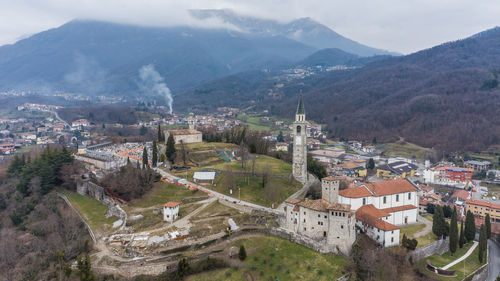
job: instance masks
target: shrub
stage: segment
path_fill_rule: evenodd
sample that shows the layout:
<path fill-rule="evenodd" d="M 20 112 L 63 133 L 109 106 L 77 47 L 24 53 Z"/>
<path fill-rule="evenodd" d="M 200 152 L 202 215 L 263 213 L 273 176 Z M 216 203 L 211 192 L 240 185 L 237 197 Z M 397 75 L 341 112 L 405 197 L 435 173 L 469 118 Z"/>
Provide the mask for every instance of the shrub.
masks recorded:
<path fill-rule="evenodd" d="M 238 256 L 241 261 L 245 260 L 247 256 L 245 248 L 242 244 L 240 247 L 240 249 L 238 255 Z"/>

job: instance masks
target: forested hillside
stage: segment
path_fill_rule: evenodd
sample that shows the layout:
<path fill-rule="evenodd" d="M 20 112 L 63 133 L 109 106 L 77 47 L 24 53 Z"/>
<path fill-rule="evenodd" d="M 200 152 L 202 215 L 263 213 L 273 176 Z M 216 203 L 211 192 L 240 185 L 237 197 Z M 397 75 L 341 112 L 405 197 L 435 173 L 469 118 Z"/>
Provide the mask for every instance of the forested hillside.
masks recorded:
<path fill-rule="evenodd" d="M 69 151 L 65 149 L 48 149 L 33 153 L 29 156 L 15 156 L 9 166 L 6 174 L 2 175 L 0 191 L 0 280 L 54 280 L 60 276 L 68 276 L 71 272 L 69 264 L 85 249 L 85 241 L 90 239 L 85 227 L 75 212 L 58 196 L 54 190 L 57 186 L 74 187 L 74 180 L 71 176 L 77 168 Z"/>

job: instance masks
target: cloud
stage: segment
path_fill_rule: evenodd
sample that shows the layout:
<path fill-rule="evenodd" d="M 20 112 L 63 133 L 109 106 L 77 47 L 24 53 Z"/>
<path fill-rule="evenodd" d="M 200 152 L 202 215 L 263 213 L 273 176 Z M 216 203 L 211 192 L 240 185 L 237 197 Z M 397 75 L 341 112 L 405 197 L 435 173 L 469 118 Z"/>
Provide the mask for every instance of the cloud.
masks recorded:
<path fill-rule="evenodd" d="M 196 20 L 189 15 L 189 9 L 231 9 L 241 14 L 277 20 L 283 22 L 289 21 L 300 17 L 310 17 L 326 25 L 342 35 L 369 46 L 407 53 L 430 47 L 447 41 L 460 39 L 500 24 L 500 1 L 494 0 L 473 1 L 469 0 L 410 0 L 406 1 L 396 0 L 264 0 L 174 0 L 59 0 L 5 0 L 0 11 L 0 44 L 11 43 L 23 35 L 35 33 L 59 25 L 76 18 L 101 20 L 150 26 L 189 25 L 208 28 L 217 27 L 235 28 L 214 19 L 206 21 Z"/>

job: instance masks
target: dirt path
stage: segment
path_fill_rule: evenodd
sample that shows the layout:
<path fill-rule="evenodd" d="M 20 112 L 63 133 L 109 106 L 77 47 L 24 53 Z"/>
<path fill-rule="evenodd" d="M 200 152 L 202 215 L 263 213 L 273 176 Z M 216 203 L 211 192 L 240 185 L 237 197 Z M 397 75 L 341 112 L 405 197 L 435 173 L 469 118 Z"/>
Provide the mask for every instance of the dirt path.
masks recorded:
<path fill-rule="evenodd" d="M 419 237 L 424 236 L 430 233 L 432 229 L 432 222 L 424 217 L 420 216 L 419 217 L 418 216 L 419 220 L 420 221 L 424 223 L 425 223 L 425 227 L 421 230 L 417 232 L 413 235 L 413 238 L 415 238 Z"/>

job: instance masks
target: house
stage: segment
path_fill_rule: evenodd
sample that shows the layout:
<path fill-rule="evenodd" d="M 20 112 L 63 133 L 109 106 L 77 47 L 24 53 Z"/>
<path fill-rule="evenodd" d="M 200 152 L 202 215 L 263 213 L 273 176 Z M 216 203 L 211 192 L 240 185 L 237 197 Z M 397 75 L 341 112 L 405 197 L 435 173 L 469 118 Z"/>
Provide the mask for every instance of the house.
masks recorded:
<path fill-rule="evenodd" d="M 419 201 L 419 212 L 420 214 L 424 214 L 427 213 L 427 206 L 432 203 L 430 201 L 425 199 L 426 198 L 420 198 Z"/>
<path fill-rule="evenodd" d="M 201 143 L 202 141 L 202 132 L 192 129 L 178 129 L 174 130 L 167 130 L 165 134 L 165 141 L 167 141 L 170 135 L 172 135 L 176 144 L 180 144 L 182 143 L 186 144 L 193 143 Z"/>
<path fill-rule="evenodd" d="M 480 200 L 466 199 L 466 211 L 470 211 L 477 217 L 483 219 L 486 217 L 486 213 L 490 215 L 490 219 L 492 223 L 500 223 L 500 204 L 495 202 Z"/>
<path fill-rule="evenodd" d="M 397 179 L 373 183 L 359 183 L 346 189 L 339 191 L 339 203 L 351 205 L 351 209 L 356 210 L 357 225 L 362 229 L 371 237 L 386 247 L 399 244 L 399 226 L 417 223 L 417 218 L 419 202 L 418 190 L 415 184 L 406 179 Z"/>
<path fill-rule="evenodd" d="M 402 178 L 413 177 L 418 167 L 416 165 L 402 161 L 398 161 L 386 164 L 377 167 L 377 178 L 389 179 Z"/>
<path fill-rule="evenodd" d="M 163 205 L 163 220 L 166 221 L 173 223 L 172 222 L 179 217 L 179 207 L 180 203 L 176 202 L 169 202 Z"/>
<path fill-rule="evenodd" d="M 464 186 L 472 180 L 472 175 L 473 169 L 469 168 L 456 167 L 452 166 L 437 166 L 429 169 L 425 169 L 423 174 L 424 182 L 429 183 L 439 184 L 446 185 L 464 185 Z"/>
<path fill-rule="evenodd" d="M 468 191 L 464 190 L 457 190 L 451 195 L 450 200 L 454 202 L 461 202 L 457 204 L 459 205 L 463 205 L 466 201 L 467 200 L 471 198 L 470 194 Z"/>
<path fill-rule="evenodd" d="M 464 163 L 464 165 L 466 168 L 470 168 L 474 170 L 472 171 L 480 171 L 487 170 L 490 168 L 491 164 L 491 162 L 487 161 L 483 161 L 469 160 Z"/>
<path fill-rule="evenodd" d="M 321 142 L 318 140 L 311 138 L 307 138 L 307 146 L 308 150 L 315 150 L 320 149 Z"/>
<path fill-rule="evenodd" d="M 362 147 L 362 151 L 366 153 L 374 153 L 375 151 L 375 146 L 367 145 L 366 145 Z"/>
<path fill-rule="evenodd" d="M 359 162 L 355 161 L 346 161 L 336 166 L 338 170 L 342 171 L 344 175 L 351 177 L 366 177 L 367 173 L 367 170 L 365 166 Z"/>
<path fill-rule="evenodd" d="M 344 153 L 338 151 L 326 149 L 321 149 L 319 150 L 310 151 L 309 153 L 312 158 L 318 161 L 330 163 L 335 164 L 339 163 Z"/>
<path fill-rule="evenodd" d="M 195 172 L 193 176 L 193 180 L 194 182 L 202 185 L 213 184 L 216 174 L 215 172 Z"/>
<path fill-rule="evenodd" d="M 276 151 L 280 151 L 287 152 L 288 150 L 289 144 L 285 142 L 279 142 L 275 144 L 275 149 Z"/>
<path fill-rule="evenodd" d="M 71 125 L 71 129 L 74 130 L 83 130 L 83 128 L 89 126 L 90 124 L 90 122 L 88 120 L 84 119 L 80 119 L 73 121 Z"/>

